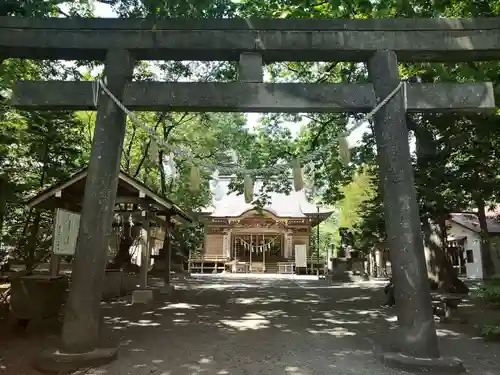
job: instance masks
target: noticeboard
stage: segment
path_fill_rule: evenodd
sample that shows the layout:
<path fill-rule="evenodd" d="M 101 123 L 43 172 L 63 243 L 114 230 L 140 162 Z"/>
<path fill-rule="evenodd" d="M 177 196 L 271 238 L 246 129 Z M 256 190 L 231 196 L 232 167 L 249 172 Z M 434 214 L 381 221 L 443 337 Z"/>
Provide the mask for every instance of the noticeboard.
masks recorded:
<path fill-rule="evenodd" d="M 295 263 L 296 267 L 307 267 L 307 246 L 304 244 L 298 244 L 296 245 L 295 246 Z"/>
<path fill-rule="evenodd" d="M 80 220 L 80 215 L 63 209 L 56 209 L 56 212 L 54 225 L 53 248 L 53 253 L 56 255 L 74 255 L 79 228 Z"/>

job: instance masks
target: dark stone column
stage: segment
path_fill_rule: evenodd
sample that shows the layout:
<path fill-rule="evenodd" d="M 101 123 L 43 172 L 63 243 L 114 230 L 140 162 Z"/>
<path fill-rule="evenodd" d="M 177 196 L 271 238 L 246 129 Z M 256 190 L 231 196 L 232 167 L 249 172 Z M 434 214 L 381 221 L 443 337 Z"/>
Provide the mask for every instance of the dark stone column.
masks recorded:
<path fill-rule="evenodd" d="M 420 224 L 419 213 L 410 154 L 405 116 L 405 107 L 403 91 L 401 90 L 384 106 L 375 115 L 375 133 L 383 194 L 386 228 L 392 263 L 392 268 L 399 328 L 398 335 L 401 339 L 399 346 L 401 353 L 410 357 L 427 358 L 438 358 L 440 355 L 433 316 Z M 381 102 L 399 83 L 397 55 L 391 51 L 380 51 L 375 53 L 368 63 L 369 73 L 376 92 L 377 100 Z"/>
<path fill-rule="evenodd" d="M 63 351 L 69 353 L 82 353 L 92 351 L 99 345 L 100 307 L 108 241 L 108 235 L 111 229 L 113 211 L 117 188 L 120 161 L 125 132 L 125 114 L 105 93 L 101 92 L 99 98 L 92 150 L 88 169 L 79 231 L 72 271 L 72 280 L 62 332 Z M 125 50 L 109 50 L 106 57 L 104 73 L 107 87 L 121 101 L 126 83 L 132 79 L 134 62 L 129 52 Z"/>

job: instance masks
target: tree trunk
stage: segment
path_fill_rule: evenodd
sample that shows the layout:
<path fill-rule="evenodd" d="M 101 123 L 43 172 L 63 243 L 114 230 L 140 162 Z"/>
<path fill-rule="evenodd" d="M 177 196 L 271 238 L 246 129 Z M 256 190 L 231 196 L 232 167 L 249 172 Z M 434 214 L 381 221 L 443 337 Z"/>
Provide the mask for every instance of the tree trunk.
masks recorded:
<path fill-rule="evenodd" d="M 427 265 L 428 277 L 431 283 L 432 289 L 436 289 L 443 292 L 452 293 L 468 293 L 469 290 L 465 283 L 459 279 L 453 266 L 450 261 L 446 256 L 445 247 L 446 242 L 440 226 L 429 219 L 422 219 L 422 226 L 424 241 L 424 247 Z"/>
<path fill-rule="evenodd" d="M 475 202 L 478 209 L 478 216 L 480 227 L 480 231 L 481 240 L 480 247 L 482 266 L 483 274 L 483 278 L 486 279 L 492 277 L 495 273 L 495 269 L 491 253 L 491 246 L 485 209 L 485 203 L 481 196 L 475 197 Z"/>
<path fill-rule="evenodd" d="M 442 201 L 436 198 L 435 207 L 430 211 L 437 216 L 438 223 L 427 217 L 423 217 L 421 221 L 424 241 L 424 247 L 428 276 L 432 288 L 452 293 L 468 293 L 468 288 L 459 278 L 451 262 L 446 256 L 446 221 L 445 208 Z M 410 119 L 416 138 L 417 152 L 417 164 L 420 170 L 426 170 L 430 162 L 437 153 L 437 146 L 433 134 L 421 124 L 417 124 Z M 424 181 L 419 182 L 426 183 L 424 176 Z"/>
<path fill-rule="evenodd" d="M 30 232 L 28 240 L 25 249 L 26 253 L 25 264 L 25 271 L 26 275 L 32 275 L 36 264 L 36 249 L 38 242 L 38 234 L 41 218 L 40 210 L 36 210 L 34 219 L 32 224 L 30 228 Z"/>
<path fill-rule="evenodd" d="M 0 175 L 0 243 L 1 245 L 3 239 L 4 219 L 6 210 L 7 196 L 8 185 L 6 176 L 2 175 Z"/>
<path fill-rule="evenodd" d="M 0 174 L 0 248 L 2 248 L 3 242 L 3 237 L 4 221 L 6 210 L 7 197 L 8 185 L 6 176 Z M 0 252 L 0 271 L 6 272 L 10 271 L 10 258 L 8 253 L 4 253 Z"/>
<path fill-rule="evenodd" d="M 25 248 L 26 252 L 25 265 L 25 269 L 26 275 L 31 275 L 36 265 L 36 250 L 38 243 L 38 235 L 41 219 L 41 214 L 39 210 L 35 210 L 35 216 L 32 225 L 31 225 L 29 237 Z M 51 134 L 49 128 L 49 132 L 46 136 L 44 142 L 44 146 L 42 158 L 42 163 L 43 163 L 40 177 L 39 184 L 40 189 L 43 188 L 48 170 L 50 147 Z"/>

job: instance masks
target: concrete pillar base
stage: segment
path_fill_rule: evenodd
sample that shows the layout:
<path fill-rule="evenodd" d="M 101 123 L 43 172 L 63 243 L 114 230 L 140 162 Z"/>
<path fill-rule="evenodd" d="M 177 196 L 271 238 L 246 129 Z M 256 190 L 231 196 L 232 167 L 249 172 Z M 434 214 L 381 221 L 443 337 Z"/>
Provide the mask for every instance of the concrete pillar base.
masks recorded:
<path fill-rule="evenodd" d="M 54 373 L 59 374 L 68 373 L 72 373 L 82 368 L 89 368 L 102 366 L 115 360 L 118 354 L 118 348 L 114 347 L 108 348 L 98 348 L 90 352 L 80 353 L 63 353 L 58 350 L 49 350 L 42 352 L 40 356 L 34 360 L 33 367 L 38 371 L 44 373 Z"/>
<path fill-rule="evenodd" d="M 132 296 L 132 304 L 148 304 L 152 302 L 154 298 L 152 289 L 141 289 L 133 291 Z"/>
<path fill-rule="evenodd" d="M 174 293 L 175 291 L 175 286 L 171 285 L 172 284 L 169 284 L 162 286 L 159 291 L 161 295 L 170 295 Z"/>
<path fill-rule="evenodd" d="M 419 358 L 407 356 L 400 353 L 391 352 L 387 352 L 380 355 L 382 363 L 388 367 L 405 371 L 416 373 L 424 373 L 430 375 L 448 375 L 446 374 L 455 375 L 466 374 L 466 371 L 461 360 L 455 357 L 439 358 Z"/>

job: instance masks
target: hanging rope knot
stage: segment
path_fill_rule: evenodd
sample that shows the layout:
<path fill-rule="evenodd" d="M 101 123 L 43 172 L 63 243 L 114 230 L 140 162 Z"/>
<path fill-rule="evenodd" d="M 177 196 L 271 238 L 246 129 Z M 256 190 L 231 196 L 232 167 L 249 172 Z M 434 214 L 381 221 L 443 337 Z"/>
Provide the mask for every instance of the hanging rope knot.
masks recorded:
<path fill-rule="evenodd" d="M 191 191 L 195 192 L 199 192 L 201 183 L 200 168 L 197 166 L 193 164 L 192 166 L 191 164 L 190 177 L 190 187 Z"/>
<path fill-rule="evenodd" d="M 350 161 L 350 156 L 351 156 L 350 152 L 350 148 L 346 137 L 342 136 L 340 136 L 338 140 L 339 144 L 339 156 L 341 161 L 344 165 L 348 165 Z"/>
<path fill-rule="evenodd" d="M 253 195 L 254 185 L 251 175 L 248 173 L 244 175 L 244 195 L 245 201 L 248 205 L 249 204 L 251 203 L 253 199 Z"/>
<path fill-rule="evenodd" d="M 96 108 L 97 110 L 98 104 L 99 95 L 100 85 L 100 80 L 95 80 L 92 85 L 93 91 L 93 100 L 94 108 Z"/>
<path fill-rule="evenodd" d="M 264 50 L 265 48 L 265 46 L 262 40 L 259 32 L 257 32 L 257 37 L 255 39 L 255 48 L 258 49 Z"/>

